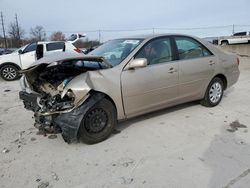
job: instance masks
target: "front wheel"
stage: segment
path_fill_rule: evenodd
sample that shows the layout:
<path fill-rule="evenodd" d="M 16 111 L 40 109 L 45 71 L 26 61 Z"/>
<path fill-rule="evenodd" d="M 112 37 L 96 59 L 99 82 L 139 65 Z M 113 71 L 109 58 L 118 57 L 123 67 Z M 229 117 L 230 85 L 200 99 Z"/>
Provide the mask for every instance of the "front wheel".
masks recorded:
<path fill-rule="evenodd" d="M 201 102 L 202 105 L 209 107 L 213 107 L 219 104 L 223 96 L 223 91 L 224 85 L 223 87 L 223 82 L 220 78 L 216 77 L 215 77 L 209 84 L 204 97 Z"/>
<path fill-rule="evenodd" d="M 0 73 L 1 77 L 5 80 L 7 81 L 11 81 L 15 80 L 19 77 L 18 70 L 15 66 L 11 65 L 5 65 L 1 68 Z"/>
<path fill-rule="evenodd" d="M 78 135 L 79 135 L 80 140 L 88 144 L 94 144 L 102 141 L 108 138 L 111 134 L 113 130 L 117 123 L 117 116 L 116 109 L 112 102 L 105 98 L 95 104 L 87 111 L 82 120 Z"/>

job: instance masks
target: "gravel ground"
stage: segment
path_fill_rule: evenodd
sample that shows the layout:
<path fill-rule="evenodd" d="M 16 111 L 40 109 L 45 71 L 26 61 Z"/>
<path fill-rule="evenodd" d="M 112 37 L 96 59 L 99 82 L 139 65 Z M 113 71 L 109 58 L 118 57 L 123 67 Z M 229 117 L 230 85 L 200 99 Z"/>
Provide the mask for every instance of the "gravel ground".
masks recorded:
<path fill-rule="evenodd" d="M 122 132 L 112 135 L 107 141 L 94 145 L 86 145 L 82 143 L 70 144 L 65 143 L 60 135 L 49 137 L 36 134 L 37 130 L 33 126 L 32 113 L 24 109 L 22 103 L 18 98 L 19 81 L 11 82 L 0 81 L 0 187 L 12 188 L 17 187 L 33 188 L 58 187 L 62 188 L 75 187 L 136 187 L 205 188 L 229 187 L 242 188 L 249 188 L 250 182 L 250 135 L 249 131 L 250 123 L 250 58 L 241 58 L 241 75 L 238 83 L 226 91 L 220 105 L 214 108 L 206 108 L 194 102 L 163 110 L 119 123 L 117 129 Z"/>

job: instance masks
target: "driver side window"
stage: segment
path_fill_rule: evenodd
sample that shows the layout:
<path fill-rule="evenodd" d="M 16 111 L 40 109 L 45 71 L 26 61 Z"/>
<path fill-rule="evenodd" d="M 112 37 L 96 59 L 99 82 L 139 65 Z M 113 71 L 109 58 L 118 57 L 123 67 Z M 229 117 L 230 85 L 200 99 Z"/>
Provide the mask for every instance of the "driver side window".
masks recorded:
<path fill-rule="evenodd" d="M 135 57 L 135 59 L 138 58 L 146 58 L 148 62 L 149 66 L 150 65 L 162 63 L 169 62 L 173 60 L 173 57 L 171 48 L 170 39 L 168 38 L 161 38 L 151 41 L 143 47 Z"/>
<path fill-rule="evenodd" d="M 32 52 L 30 51 L 35 51 L 37 47 L 37 43 L 32 43 L 26 47 L 23 51 L 23 53 Z"/>

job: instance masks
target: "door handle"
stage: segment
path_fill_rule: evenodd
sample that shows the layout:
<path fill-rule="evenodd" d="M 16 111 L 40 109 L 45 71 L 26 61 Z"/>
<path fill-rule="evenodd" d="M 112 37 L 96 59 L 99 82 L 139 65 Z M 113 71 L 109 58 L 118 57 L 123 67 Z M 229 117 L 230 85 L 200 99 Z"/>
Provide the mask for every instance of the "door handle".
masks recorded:
<path fill-rule="evenodd" d="M 176 70 L 172 67 L 171 67 L 168 72 L 169 73 L 173 73 L 178 71 Z"/>
<path fill-rule="evenodd" d="M 214 65 L 216 63 L 214 61 L 210 60 L 209 63 L 209 65 Z"/>

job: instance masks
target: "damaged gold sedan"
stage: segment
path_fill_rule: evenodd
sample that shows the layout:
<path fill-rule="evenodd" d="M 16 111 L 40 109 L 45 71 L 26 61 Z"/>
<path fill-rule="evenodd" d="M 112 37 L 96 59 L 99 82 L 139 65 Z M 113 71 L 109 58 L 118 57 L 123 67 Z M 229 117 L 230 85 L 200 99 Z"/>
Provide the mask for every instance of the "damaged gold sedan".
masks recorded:
<path fill-rule="evenodd" d="M 22 90 L 19 94 L 24 103 L 26 109 L 34 111 L 35 126 L 41 130 L 48 130 L 62 133 L 64 140 L 69 143 L 80 140 L 89 144 L 100 142 L 109 137 L 117 123 L 117 120 L 122 120 L 167 107 L 190 101 L 199 100 L 206 106 L 213 107 L 220 103 L 224 90 L 237 82 L 239 75 L 239 61 L 236 55 L 227 54 L 210 44 L 198 38 L 184 35 L 154 35 L 112 40 L 92 51 L 90 55 L 68 53 L 64 52 L 54 54 L 43 58 L 34 63 L 30 68 L 20 71 L 23 75 L 20 82 Z"/>

